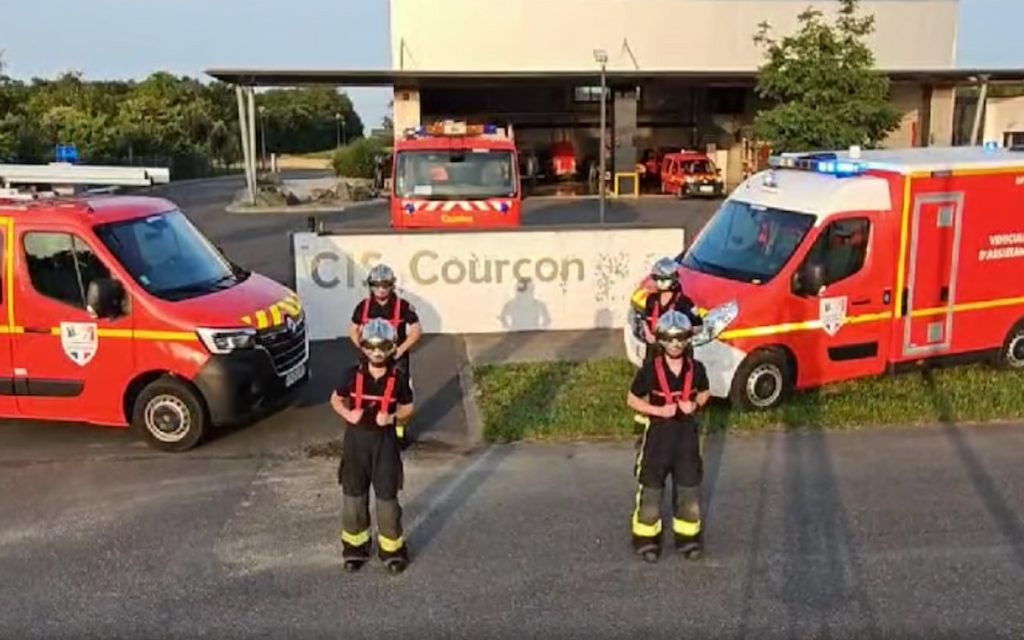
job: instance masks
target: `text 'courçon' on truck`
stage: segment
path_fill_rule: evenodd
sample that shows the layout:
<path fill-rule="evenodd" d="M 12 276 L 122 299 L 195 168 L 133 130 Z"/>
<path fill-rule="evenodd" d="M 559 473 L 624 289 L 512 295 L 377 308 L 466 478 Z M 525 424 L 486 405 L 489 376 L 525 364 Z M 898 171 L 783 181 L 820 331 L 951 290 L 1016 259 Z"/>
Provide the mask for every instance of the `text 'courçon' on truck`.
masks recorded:
<path fill-rule="evenodd" d="M 272 280 L 237 267 L 212 245 L 173 203 L 163 198 L 85 193 L 68 196 L 28 191 L 27 185 L 137 185 L 167 182 L 166 170 L 59 165 L 0 165 L 0 227 L 3 281 L 0 290 L 0 417 L 83 422 L 136 429 L 155 448 L 179 452 L 197 445 L 213 426 L 243 422 L 288 396 L 309 379 L 309 346 L 302 304 L 292 291 Z"/>
<path fill-rule="evenodd" d="M 790 392 L 932 362 L 986 359 L 1008 367 L 1024 369 L 1024 150 L 987 147 L 928 148 L 788 154 L 772 158 L 770 169 L 750 177 L 729 196 L 678 260 L 682 288 L 707 316 L 694 353 L 708 369 L 712 394 L 740 406 L 762 409 L 778 405 Z M 624 333 L 626 355 L 638 367 L 646 352 L 639 318 L 652 284 L 646 280 L 635 293 Z"/>

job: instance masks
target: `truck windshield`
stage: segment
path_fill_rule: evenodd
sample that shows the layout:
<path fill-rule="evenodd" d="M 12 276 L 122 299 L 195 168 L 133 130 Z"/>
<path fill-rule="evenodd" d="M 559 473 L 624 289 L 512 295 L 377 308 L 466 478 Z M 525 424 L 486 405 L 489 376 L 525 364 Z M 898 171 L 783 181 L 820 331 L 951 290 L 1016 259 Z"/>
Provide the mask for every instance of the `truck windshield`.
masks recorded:
<path fill-rule="evenodd" d="M 788 261 L 813 225 L 815 218 L 811 215 L 754 205 L 736 200 L 727 200 L 712 218 L 697 240 L 683 256 L 682 263 L 685 267 L 712 275 L 758 284 L 771 280 Z"/>
<path fill-rule="evenodd" d="M 477 197 L 513 197 L 517 191 L 512 153 L 508 151 L 404 151 L 397 154 L 395 193 L 400 197 L 417 197 L 439 199 Z"/>
<path fill-rule="evenodd" d="M 179 300 L 196 297 L 231 287 L 243 280 L 248 274 L 237 272 L 179 210 L 168 213 L 98 226 L 95 230 L 99 238 L 145 291 L 166 300 Z"/>

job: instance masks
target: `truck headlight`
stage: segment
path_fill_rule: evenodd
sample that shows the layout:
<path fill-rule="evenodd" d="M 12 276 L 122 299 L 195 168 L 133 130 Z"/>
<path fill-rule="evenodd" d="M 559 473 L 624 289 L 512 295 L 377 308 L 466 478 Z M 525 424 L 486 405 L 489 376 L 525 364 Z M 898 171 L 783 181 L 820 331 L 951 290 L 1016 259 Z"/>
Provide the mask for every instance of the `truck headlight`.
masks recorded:
<path fill-rule="evenodd" d="M 209 351 L 214 354 L 226 354 L 238 350 L 252 348 L 255 343 L 256 330 L 248 328 L 218 329 L 214 328 L 198 328 L 196 331 L 200 339 Z"/>
<path fill-rule="evenodd" d="M 738 304 L 736 299 L 716 307 L 710 310 L 703 319 L 703 324 L 699 333 L 694 337 L 693 342 L 694 346 L 705 344 L 714 340 L 735 320 L 738 315 Z"/>

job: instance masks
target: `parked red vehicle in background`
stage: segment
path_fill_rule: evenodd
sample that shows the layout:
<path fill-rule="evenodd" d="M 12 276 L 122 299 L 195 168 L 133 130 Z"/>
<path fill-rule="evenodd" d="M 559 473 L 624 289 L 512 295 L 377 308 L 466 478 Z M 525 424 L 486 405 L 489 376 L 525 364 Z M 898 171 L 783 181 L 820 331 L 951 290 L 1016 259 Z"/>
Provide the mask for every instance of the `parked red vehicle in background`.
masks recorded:
<path fill-rule="evenodd" d="M 447 121 L 406 131 L 405 137 L 396 143 L 390 204 L 392 228 L 483 228 L 516 227 L 520 224 L 522 194 L 516 149 L 511 133 L 493 125 L 468 125 L 463 122 Z"/>
<path fill-rule="evenodd" d="M 553 143 L 550 148 L 551 160 L 551 173 L 554 178 L 560 180 L 568 180 L 574 178 L 577 172 L 577 164 L 575 150 L 573 144 L 567 141 L 562 141 Z"/>
<path fill-rule="evenodd" d="M 684 151 L 666 154 L 662 160 L 660 176 L 662 193 L 675 195 L 680 198 L 699 196 L 721 197 L 724 193 L 724 183 L 721 172 L 704 152 Z"/>

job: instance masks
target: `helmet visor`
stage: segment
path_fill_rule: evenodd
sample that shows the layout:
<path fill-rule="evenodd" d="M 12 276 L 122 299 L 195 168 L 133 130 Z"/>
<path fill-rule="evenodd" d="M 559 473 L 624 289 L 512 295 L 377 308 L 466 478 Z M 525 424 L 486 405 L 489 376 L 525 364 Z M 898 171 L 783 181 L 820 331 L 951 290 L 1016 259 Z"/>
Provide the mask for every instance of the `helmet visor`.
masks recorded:
<path fill-rule="evenodd" d="M 674 287 L 677 281 L 674 276 L 653 275 L 653 281 L 657 289 L 661 291 L 669 290 Z"/>

